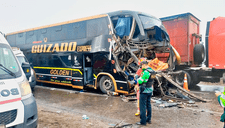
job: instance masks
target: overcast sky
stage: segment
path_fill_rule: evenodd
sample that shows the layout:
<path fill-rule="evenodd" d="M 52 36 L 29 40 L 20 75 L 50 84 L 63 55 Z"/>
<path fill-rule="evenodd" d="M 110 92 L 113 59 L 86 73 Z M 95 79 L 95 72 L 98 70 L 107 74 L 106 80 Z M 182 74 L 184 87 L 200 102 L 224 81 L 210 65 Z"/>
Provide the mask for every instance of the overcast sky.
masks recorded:
<path fill-rule="evenodd" d="M 1 0 L 0 5 L 0 31 L 7 34 L 8 33 L 26 29 L 60 22 L 94 15 L 99 14 L 120 10 L 131 10 L 143 12 L 148 13 L 155 16 L 159 18 L 173 15 L 178 14 L 190 12 L 191 13 L 201 20 L 200 27 L 200 32 L 203 36 L 203 42 L 204 38 L 206 26 L 206 22 L 211 20 L 215 17 L 221 16 L 225 18 L 225 0 L 109 0 L 111 1 L 105 0 L 62 0 L 58 1 L 54 0 L 7 0 Z"/>

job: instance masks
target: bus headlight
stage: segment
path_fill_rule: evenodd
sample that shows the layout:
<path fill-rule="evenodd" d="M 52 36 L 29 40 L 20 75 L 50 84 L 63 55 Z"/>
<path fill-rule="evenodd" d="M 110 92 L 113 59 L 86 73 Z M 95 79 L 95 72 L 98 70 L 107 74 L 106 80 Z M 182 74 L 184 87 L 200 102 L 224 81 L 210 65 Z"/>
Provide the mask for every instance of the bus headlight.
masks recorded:
<path fill-rule="evenodd" d="M 29 82 L 25 79 L 26 80 L 19 84 L 19 85 L 21 93 L 22 98 L 23 97 L 29 94 L 31 94 L 31 90 Z"/>

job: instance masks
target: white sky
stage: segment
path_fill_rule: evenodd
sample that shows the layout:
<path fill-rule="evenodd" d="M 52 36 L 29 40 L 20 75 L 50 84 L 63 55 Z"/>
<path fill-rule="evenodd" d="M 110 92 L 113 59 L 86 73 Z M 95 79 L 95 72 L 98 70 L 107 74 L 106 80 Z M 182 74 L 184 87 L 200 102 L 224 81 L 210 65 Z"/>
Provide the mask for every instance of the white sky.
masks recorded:
<path fill-rule="evenodd" d="M 109 0 L 111 1 L 105 0 L 62 0 L 58 1 L 54 0 L 5 0 L 1 0 L 0 5 L 0 31 L 6 34 L 12 32 L 51 24 L 89 16 L 115 11 L 122 10 L 131 10 L 143 12 L 148 13 L 155 16 L 159 18 L 173 15 L 178 14 L 190 12 L 191 13 L 201 20 L 200 27 L 200 32 L 203 36 L 203 42 L 205 33 L 207 21 L 211 21 L 215 17 L 221 16 L 225 17 L 225 0 Z"/>

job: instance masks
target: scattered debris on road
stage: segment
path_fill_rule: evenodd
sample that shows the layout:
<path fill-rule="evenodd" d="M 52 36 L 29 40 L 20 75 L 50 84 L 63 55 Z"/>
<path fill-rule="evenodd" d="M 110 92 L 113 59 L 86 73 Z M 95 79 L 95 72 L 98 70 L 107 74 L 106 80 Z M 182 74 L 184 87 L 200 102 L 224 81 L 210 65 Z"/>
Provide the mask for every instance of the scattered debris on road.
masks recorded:
<path fill-rule="evenodd" d="M 82 119 L 85 120 L 90 118 L 86 116 L 88 115 L 84 115 L 83 114 Z"/>

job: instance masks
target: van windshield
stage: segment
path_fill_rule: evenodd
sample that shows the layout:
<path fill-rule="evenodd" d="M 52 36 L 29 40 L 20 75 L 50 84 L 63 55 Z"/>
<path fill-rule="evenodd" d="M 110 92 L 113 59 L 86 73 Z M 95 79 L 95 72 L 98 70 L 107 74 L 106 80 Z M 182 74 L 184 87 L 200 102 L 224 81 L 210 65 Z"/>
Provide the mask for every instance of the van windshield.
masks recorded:
<path fill-rule="evenodd" d="M 18 62 L 19 60 L 19 62 L 21 66 L 23 62 L 28 62 L 29 63 L 25 57 L 23 56 L 17 56 Z"/>
<path fill-rule="evenodd" d="M 22 75 L 21 72 L 20 68 L 11 50 L 9 46 L 5 44 L 0 44 L 0 64 L 2 65 L 9 70 L 14 73 L 16 77 L 18 77 Z M 0 69 L 0 79 L 6 79 L 15 78 L 15 77 L 6 72 L 2 69 Z"/>

